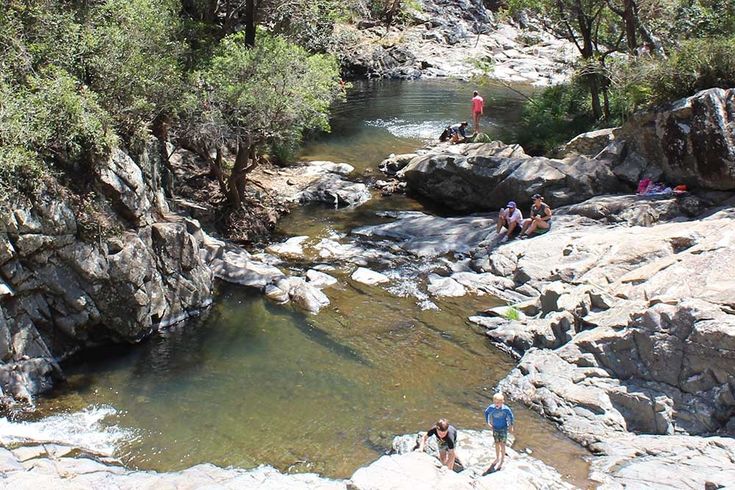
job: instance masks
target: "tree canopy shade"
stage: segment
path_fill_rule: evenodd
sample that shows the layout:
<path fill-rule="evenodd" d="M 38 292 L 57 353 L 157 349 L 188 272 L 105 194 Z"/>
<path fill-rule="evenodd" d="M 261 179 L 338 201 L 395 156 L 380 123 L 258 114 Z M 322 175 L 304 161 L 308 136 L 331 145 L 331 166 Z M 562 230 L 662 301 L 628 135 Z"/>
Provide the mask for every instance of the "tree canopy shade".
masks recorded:
<path fill-rule="evenodd" d="M 336 60 L 329 55 L 310 55 L 302 48 L 287 41 L 281 37 L 259 31 L 256 46 L 246 47 L 243 33 L 233 34 L 223 39 L 216 53 L 206 66 L 192 75 L 192 91 L 182 120 L 187 139 L 195 144 L 200 154 L 212 159 L 213 169 L 231 205 L 237 209 L 241 204 L 246 174 L 257 165 L 256 149 L 263 145 L 299 140 L 306 129 L 329 130 L 328 111 L 331 103 L 339 94 L 339 72 Z M 235 163 L 228 177 L 221 157 L 228 148 L 236 153 Z"/>

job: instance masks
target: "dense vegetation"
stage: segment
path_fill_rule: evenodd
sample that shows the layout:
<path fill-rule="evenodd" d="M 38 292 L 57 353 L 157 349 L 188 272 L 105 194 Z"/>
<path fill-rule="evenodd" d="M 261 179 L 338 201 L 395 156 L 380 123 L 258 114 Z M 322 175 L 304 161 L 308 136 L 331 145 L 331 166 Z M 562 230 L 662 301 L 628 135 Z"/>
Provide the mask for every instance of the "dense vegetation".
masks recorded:
<path fill-rule="evenodd" d="M 574 42 L 579 50 L 580 56 L 573 79 L 567 84 L 551 88 L 532 99 L 526 107 L 519 139 L 526 149 L 534 153 L 545 153 L 583 131 L 619 124 L 637 109 L 691 95 L 698 90 L 713 87 L 735 87 L 735 3 L 731 0 L 511 0 L 504 6 L 513 15 L 525 9 L 540 16 L 546 28 Z"/>
<path fill-rule="evenodd" d="M 298 141 L 303 131 L 312 128 L 327 129 L 329 103 L 340 95 L 338 66 L 332 56 L 318 53 L 327 49 L 336 18 L 349 16 L 358 5 L 387 16 L 396 2 L 339 2 L 335 0 L 256 0 L 232 1 L 189 0 L 3 0 L 0 9 L 0 189 L 28 187 L 49 171 L 74 169 L 82 177 L 119 145 L 131 149 L 155 135 L 163 148 L 172 137 L 178 144 L 198 149 L 210 162 L 230 205 L 236 209 L 241 203 L 245 175 L 257 162 L 257 151 Z M 220 157 L 225 153 L 234 155 L 234 163 Z"/>

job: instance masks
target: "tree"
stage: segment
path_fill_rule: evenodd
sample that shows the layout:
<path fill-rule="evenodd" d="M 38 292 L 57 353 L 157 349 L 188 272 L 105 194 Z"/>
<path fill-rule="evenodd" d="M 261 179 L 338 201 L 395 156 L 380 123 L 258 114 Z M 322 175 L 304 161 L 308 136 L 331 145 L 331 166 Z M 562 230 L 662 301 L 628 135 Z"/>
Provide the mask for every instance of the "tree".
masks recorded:
<path fill-rule="evenodd" d="M 609 104 L 607 100 L 607 81 L 605 75 L 605 58 L 619 49 L 626 33 L 612 20 L 608 0 L 513 0 L 512 9 L 528 8 L 542 14 L 548 29 L 560 37 L 565 38 L 574 43 L 580 53 L 582 59 L 579 73 L 589 90 L 593 114 L 596 120 L 609 118 Z"/>
<path fill-rule="evenodd" d="M 330 55 L 310 55 L 303 49 L 279 37 L 260 32 L 256 46 L 246 47 L 243 33 L 234 34 L 223 39 L 219 48 L 205 68 L 193 75 L 193 90 L 185 117 L 186 124 L 182 129 L 182 137 L 193 143 L 199 153 L 207 158 L 232 209 L 239 209 L 242 204 L 247 176 L 258 164 L 257 149 L 266 144 L 300 140 L 304 130 L 314 128 L 328 130 L 328 110 L 331 103 L 339 94 L 339 75 L 337 63 Z M 224 156 L 228 151 L 234 152 L 235 158 L 231 168 L 227 168 Z"/>

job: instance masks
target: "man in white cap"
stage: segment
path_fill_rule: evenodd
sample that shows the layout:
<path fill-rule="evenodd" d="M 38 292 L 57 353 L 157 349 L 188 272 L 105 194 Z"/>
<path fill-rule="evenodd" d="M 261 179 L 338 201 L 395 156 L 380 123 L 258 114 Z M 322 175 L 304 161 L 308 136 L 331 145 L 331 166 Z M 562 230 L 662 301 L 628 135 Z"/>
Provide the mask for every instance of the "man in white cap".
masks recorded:
<path fill-rule="evenodd" d="M 523 217 L 521 211 L 517 207 L 515 201 L 509 201 L 506 208 L 501 209 L 499 215 L 497 223 L 496 231 L 499 235 L 502 228 L 506 228 L 507 232 L 501 241 L 507 241 L 508 238 L 514 238 L 518 236 L 522 229 Z"/>

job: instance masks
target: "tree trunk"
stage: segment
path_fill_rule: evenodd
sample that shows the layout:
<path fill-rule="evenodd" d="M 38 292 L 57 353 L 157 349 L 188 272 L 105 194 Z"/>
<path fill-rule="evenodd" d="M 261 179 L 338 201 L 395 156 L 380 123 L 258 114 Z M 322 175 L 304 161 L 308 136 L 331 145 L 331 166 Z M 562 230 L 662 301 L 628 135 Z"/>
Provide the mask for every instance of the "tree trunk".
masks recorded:
<path fill-rule="evenodd" d="M 153 122 L 152 128 L 152 132 L 158 143 L 159 157 L 161 161 L 161 175 L 158 175 L 158 169 L 156 165 L 152 165 L 152 178 L 154 187 L 160 186 L 164 191 L 164 195 L 169 198 L 173 198 L 174 194 L 174 171 L 169 160 L 168 148 L 169 134 L 169 129 L 168 118 L 160 114 Z"/>
<path fill-rule="evenodd" d="M 599 75 L 593 72 L 587 76 L 588 80 L 592 104 L 593 115 L 596 120 L 602 119 L 603 113 L 600 97 L 600 84 Z"/>
<path fill-rule="evenodd" d="M 629 53 L 634 55 L 636 53 L 637 43 L 636 33 L 637 29 L 636 22 L 637 24 L 637 7 L 634 0 L 623 0 L 624 6 L 624 16 L 623 16 L 625 24 L 626 32 L 627 45 Z"/>
<path fill-rule="evenodd" d="M 397 12 L 399 11 L 400 7 L 401 0 L 393 0 L 391 7 L 387 9 L 385 15 L 386 25 L 386 29 L 388 29 L 392 23 L 393 20 Z"/>
<path fill-rule="evenodd" d="M 244 195 L 247 175 L 257 166 L 256 144 L 246 145 L 241 142 L 238 146 L 238 150 L 235 162 L 230 176 L 228 180 L 228 198 L 229 202 L 235 210 L 239 209 L 242 205 L 242 199 Z"/>
<path fill-rule="evenodd" d="M 257 9 L 256 0 L 246 0 L 245 19 L 245 45 L 251 48 L 255 46 L 256 34 L 256 25 L 257 27 L 256 19 Z"/>
<path fill-rule="evenodd" d="M 220 190 L 227 199 L 228 193 L 227 186 L 224 175 L 223 164 L 223 160 L 221 147 L 218 146 L 216 150 L 216 155 L 214 161 L 210 158 L 208 159 L 210 167 L 210 175 L 217 180 Z"/>

